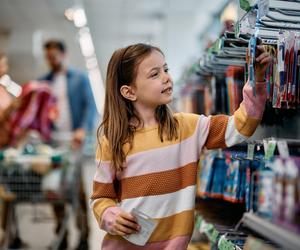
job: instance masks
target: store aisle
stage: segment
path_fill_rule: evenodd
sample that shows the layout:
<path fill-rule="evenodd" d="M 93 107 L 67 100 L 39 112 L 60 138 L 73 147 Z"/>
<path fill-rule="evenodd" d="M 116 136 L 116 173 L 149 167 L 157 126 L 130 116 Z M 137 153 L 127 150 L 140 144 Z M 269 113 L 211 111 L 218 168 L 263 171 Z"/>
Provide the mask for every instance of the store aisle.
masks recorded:
<path fill-rule="evenodd" d="M 88 210 L 89 214 L 88 213 L 89 218 L 90 232 L 89 240 L 90 250 L 99 250 L 101 245 L 102 240 L 105 234 L 105 232 L 99 229 L 99 227 L 92 213 L 91 209 Z M 95 165 L 94 160 L 90 160 L 85 164 L 84 171 L 84 182 L 85 188 L 87 195 L 90 195 L 92 191 L 92 182 L 95 171 Z"/>
<path fill-rule="evenodd" d="M 17 209 L 17 213 L 19 224 L 20 234 L 22 239 L 27 246 L 26 249 L 38 250 L 45 249 L 49 246 L 54 238 L 54 223 L 52 211 L 50 205 L 20 205 Z M 105 231 L 100 230 L 90 210 L 88 211 L 90 230 L 89 242 L 90 250 L 99 250 L 101 245 L 102 240 L 105 234 Z M 88 196 L 92 190 L 92 181 L 95 169 L 94 160 L 89 160 L 85 165 L 83 169 L 84 179 L 84 184 Z M 70 221 L 68 228 L 70 232 L 69 237 L 69 249 L 73 249 L 76 247 L 78 234 L 75 223 L 74 216 Z M 89 201 L 85 201 L 88 203 Z"/>

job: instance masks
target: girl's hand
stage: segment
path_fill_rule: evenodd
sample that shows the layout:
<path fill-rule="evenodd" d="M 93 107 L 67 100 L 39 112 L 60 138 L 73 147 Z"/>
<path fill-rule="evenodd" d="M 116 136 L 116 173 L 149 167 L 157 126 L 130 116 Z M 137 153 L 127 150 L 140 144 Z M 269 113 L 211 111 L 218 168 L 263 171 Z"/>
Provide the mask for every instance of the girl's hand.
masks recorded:
<path fill-rule="evenodd" d="M 131 213 L 121 212 L 117 217 L 113 225 L 112 226 L 112 233 L 116 235 L 123 236 L 139 232 L 140 228 L 141 227 L 137 224 L 137 220 L 130 214 Z"/>
<path fill-rule="evenodd" d="M 255 70 L 255 74 L 256 78 L 255 78 L 257 82 L 261 82 L 265 81 L 264 76 L 265 78 L 265 72 L 267 68 L 272 60 L 272 56 L 267 52 L 265 51 L 263 46 L 262 45 L 258 45 L 257 48 L 261 52 L 257 58 L 256 57 Z"/>

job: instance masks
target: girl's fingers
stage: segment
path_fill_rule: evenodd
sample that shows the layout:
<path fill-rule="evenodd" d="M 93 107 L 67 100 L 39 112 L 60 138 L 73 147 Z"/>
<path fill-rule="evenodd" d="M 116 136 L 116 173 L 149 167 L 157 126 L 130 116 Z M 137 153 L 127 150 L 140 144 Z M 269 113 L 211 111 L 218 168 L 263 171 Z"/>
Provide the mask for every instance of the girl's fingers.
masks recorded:
<path fill-rule="evenodd" d="M 125 226 L 134 230 L 137 231 L 139 230 L 139 225 L 136 223 L 125 219 L 121 217 L 117 218 L 116 222 L 121 225 Z"/>
<path fill-rule="evenodd" d="M 137 223 L 137 222 L 136 218 L 129 213 L 123 212 L 120 214 L 120 217 L 124 218 L 126 220 L 132 221 L 133 223 Z"/>
<path fill-rule="evenodd" d="M 125 236 L 127 234 L 120 231 L 116 230 L 115 230 L 115 234 L 121 236 Z"/>
<path fill-rule="evenodd" d="M 115 226 L 116 232 L 120 232 L 121 234 L 126 235 L 134 233 L 136 233 L 136 231 L 130 228 L 124 226 L 120 224 L 118 224 Z"/>

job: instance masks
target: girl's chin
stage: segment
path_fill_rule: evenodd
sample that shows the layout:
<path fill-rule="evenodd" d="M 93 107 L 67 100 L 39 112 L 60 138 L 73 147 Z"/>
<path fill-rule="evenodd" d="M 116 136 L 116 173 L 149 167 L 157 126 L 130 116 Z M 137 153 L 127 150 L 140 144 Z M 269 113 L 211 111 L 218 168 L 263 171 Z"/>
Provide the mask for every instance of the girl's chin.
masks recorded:
<path fill-rule="evenodd" d="M 168 100 L 163 101 L 160 105 L 163 105 L 166 104 L 164 105 L 169 104 L 173 101 L 173 98 L 171 98 Z"/>

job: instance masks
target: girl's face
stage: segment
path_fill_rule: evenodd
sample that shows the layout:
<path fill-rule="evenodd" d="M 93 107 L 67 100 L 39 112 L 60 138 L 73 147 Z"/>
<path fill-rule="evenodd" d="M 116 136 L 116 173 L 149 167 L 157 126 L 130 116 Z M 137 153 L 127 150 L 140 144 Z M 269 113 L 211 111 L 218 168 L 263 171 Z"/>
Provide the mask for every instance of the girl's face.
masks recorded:
<path fill-rule="evenodd" d="M 155 108 L 160 105 L 169 103 L 172 101 L 173 83 L 172 79 L 168 72 L 168 67 L 166 63 L 163 55 L 157 50 L 153 50 L 150 55 L 145 58 L 139 65 L 138 67 L 136 79 L 134 83 L 132 88 L 135 96 L 134 106 L 149 108 Z"/>

